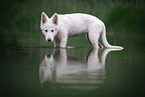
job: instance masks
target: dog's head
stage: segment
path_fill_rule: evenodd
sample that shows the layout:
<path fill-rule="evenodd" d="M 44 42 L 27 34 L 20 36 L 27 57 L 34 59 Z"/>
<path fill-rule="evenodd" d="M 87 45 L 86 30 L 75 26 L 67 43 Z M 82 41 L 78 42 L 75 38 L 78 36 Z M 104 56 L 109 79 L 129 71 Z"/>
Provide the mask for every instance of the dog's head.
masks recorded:
<path fill-rule="evenodd" d="M 41 18 L 41 22 L 40 27 L 42 31 L 45 36 L 46 41 L 48 42 L 52 42 L 54 39 L 54 38 L 58 31 L 58 15 L 56 12 L 51 18 L 47 18 L 49 17 L 43 12 L 42 11 Z"/>

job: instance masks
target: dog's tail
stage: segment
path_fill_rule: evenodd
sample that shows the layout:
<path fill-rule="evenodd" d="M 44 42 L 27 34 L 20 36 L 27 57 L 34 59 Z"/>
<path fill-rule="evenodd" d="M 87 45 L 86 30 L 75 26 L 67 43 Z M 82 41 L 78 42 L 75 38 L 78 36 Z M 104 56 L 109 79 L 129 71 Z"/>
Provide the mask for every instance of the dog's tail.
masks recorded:
<path fill-rule="evenodd" d="M 102 34 L 102 41 L 105 47 L 108 48 L 123 49 L 123 47 L 119 46 L 113 46 L 108 43 L 106 36 L 106 29 L 104 24 L 104 28 Z"/>

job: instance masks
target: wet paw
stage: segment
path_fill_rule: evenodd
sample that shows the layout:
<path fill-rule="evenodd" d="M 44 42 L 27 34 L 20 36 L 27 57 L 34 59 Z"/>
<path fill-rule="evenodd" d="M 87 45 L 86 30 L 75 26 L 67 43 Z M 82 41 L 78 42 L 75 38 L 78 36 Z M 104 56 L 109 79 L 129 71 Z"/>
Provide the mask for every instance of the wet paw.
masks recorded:
<path fill-rule="evenodd" d="M 75 48 L 77 47 L 68 46 L 65 48 Z"/>

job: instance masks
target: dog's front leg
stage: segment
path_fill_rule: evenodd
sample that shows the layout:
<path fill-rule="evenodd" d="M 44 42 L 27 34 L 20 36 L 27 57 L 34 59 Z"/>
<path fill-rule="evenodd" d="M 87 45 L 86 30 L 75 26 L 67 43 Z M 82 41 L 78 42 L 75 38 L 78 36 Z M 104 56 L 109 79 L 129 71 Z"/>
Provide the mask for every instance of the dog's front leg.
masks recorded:
<path fill-rule="evenodd" d="M 55 39 L 54 42 L 54 47 L 59 47 L 60 43 L 61 42 L 57 39 Z"/>
<path fill-rule="evenodd" d="M 67 40 L 68 39 L 67 35 L 65 35 L 61 38 L 60 43 L 60 47 L 62 48 L 66 48 Z"/>

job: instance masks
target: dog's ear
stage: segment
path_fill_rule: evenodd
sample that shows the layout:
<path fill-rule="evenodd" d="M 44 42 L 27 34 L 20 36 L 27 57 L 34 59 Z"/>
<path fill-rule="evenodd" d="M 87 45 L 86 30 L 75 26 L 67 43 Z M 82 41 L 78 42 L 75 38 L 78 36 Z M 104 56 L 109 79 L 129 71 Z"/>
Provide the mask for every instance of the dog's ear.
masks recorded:
<path fill-rule="evenodd" d="M 58 14 L 56 12 L 52 17 L 52 22 L 56 25 L 58 25 Z"/>
<path fill-rule="evenodd" d="M 44 12 L 42 12 L 41 17 L 41 24 L 42 24 L 46 23 L 49 18 L 48 17 Z"/>

